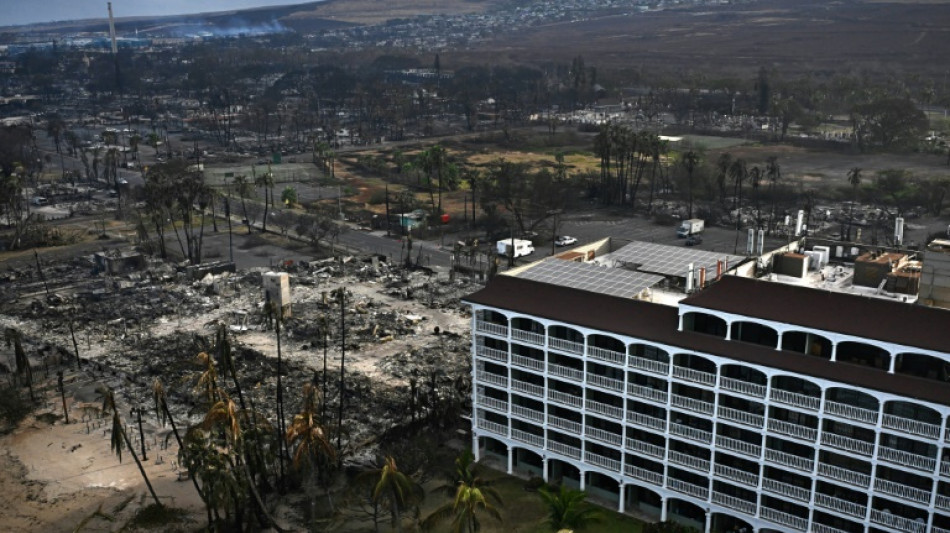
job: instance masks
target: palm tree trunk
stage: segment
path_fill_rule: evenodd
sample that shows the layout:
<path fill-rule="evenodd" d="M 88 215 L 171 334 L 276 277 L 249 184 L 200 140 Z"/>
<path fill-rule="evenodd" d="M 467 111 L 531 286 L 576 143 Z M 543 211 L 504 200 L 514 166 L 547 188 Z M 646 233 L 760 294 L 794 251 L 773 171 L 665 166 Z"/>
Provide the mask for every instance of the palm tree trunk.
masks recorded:
<path fill-rule="evenodd" d="M 139 470 L 155 503 L 159 507 L 163 507 L 163 505 L 158 498 L 142 465 L 141 462 L 137 456 L 125 430 L 120 426 L 123 439 Z"/>

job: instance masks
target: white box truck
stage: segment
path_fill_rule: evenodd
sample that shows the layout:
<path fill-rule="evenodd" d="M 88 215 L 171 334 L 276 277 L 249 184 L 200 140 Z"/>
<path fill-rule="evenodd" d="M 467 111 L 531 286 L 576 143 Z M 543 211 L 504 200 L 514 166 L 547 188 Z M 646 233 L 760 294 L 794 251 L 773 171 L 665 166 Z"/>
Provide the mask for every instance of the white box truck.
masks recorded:
<path fill-rule="evenodd" d="M 506 240 L 497 241 L 496 246 L 498 256 L 508 257 L 509 253 L 509 249 L 513 249 L 513 257 L 516 258 L 528 255 L 535 252 L 532 241 L 523 239 L 504 239 Z"/>
<path fill-rule="evenodd" d="M 693 235 L 696 235 L 702 233 L 704 229 L 704 219 L 689 219 L 687 220 L 683 220 L 677 228 L 676 232 L 678 237 L 683 238 Z"/>

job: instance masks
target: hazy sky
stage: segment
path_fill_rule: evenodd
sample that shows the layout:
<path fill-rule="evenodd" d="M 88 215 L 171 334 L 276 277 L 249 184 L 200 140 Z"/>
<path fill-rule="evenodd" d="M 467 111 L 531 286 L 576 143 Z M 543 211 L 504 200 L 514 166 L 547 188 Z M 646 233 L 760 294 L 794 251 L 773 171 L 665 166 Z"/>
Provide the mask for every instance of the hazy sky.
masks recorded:
<path fill-rule="evenodd" d="M 108 17 L 107 0 L 0 0 L 0 26 L 44 22 Z M 168 15 L 219 11 L 252 7 L 299 4 L 314 0 L 111 0 L 115 18 L 148 15 Z"/>

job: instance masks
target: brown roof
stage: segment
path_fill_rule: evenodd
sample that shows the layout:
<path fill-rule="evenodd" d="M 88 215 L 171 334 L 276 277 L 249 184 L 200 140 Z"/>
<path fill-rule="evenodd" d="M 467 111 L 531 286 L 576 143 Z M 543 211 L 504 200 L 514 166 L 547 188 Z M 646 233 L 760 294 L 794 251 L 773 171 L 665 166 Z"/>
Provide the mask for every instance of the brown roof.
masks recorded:
<path fill-rule="evenodd" d="M 697 352 L 717 355 L 745 362 L 886 392 L 921 400 L 950 405 L 950 385 L 905 375 L 894 375 L 878 369 L 848 363 L 832 362 L 819 358 L 738 341 L 730 341 L 706 334 L 678 330 L 678 310 L 674 307 L 595 293 L 503 275 L 498 275 L 483 289 L 466 297 L 465 301 L 665 344 Z M 793 310 L 809 309 L 804 302 L 789 307 L 770 304 L 782 299 L 772 299 L 785 293 L 785 289 L 776 283 L 747 280 L 728 276 L 698 295 L 685 300 L 693 305 L 766 318 L 759 310 L 764 309 L 787 318 L 793 314 Z M 904 304 L 892 303 L 899 309 L 916 317 L 920 310 L 940 311 L 945 330 L 950 323 L 948 312 Z M 835 299 L 848 295 L 833 294 L 834 298 L 823 301 L 821 313 L 833 318 L 838 304 Z M 827 323 L 813 326 L 836 331 Z M 947 332 L 939 334 L 946 349 Z M 867 320 L 868 329 L 878 327 L 874 321 Z M 808 289 L 785 286 L 794 289 L 789 294 Z M 858 297 L 857 301 L 871 303 L 871 299 Z M 764 291 L 762 295 L 749 291 Z M 913 344 L 921 345 L 920 338 Z M 893 302 L 879 301 L 885 305 Z M 769 292 L 777 287 L 777 293 Z"/>
<path fill-rule="evenodd" d="M 950 353 L 950 310 L 908 304 L 875 297 L 847 294 L 735 276 L 725 276 L 719 282 L 681 302 L 689 305 L 806 327 Z"/>

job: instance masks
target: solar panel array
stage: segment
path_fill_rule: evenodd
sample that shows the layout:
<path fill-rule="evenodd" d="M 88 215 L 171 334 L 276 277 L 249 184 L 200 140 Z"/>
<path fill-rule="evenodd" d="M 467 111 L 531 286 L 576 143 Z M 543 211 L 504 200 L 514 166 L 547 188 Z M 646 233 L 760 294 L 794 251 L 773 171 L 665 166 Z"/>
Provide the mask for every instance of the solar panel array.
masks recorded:
<path fill-rule="evenodd" d="M 519 273 L 517 277 L 555 285 L 570 287 L 590 292 L 601 293 L 620 297 L 631 298 L 639 294 L 642 290 L 653 286 L 663 280 L 662 276 L 631 271 L 622 269 L 599 266 L 589 263 L 581 263 L 552 258 L 541 262 Z"/>
<path fill-rule="evenodd" d="M 736 265 L 746 257 L 702 250 L 694 248 L 673 246 L 639 241 L 634 241 L 611 253 L 610 258 L 620 262 L 637 265 L 636 270 L 668 276 L 675 276 L 684 277 L 691 262 L 697 269 L 704 267 L 710 272 L 715 272 L 717 261 L 726 260 L 730 267 Z"/>

